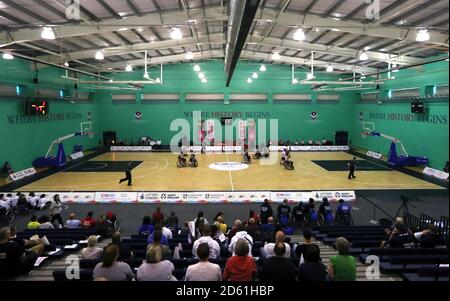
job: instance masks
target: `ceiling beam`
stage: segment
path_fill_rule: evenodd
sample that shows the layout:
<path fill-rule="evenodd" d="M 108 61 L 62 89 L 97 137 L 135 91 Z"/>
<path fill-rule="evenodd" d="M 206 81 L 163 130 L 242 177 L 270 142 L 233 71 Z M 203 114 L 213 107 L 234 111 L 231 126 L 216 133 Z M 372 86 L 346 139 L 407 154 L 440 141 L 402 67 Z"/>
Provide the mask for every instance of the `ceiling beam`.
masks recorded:
<path fill-rule="evenodd" d="M 38 14 L 27 8 L 23 5 L 19 4 L 14 1 L 10 0 L 2 0 L 3 3 L 20 12 L 26 15 L 39 21 L 44 23 L 44 25 L 50 24 L 48 23 L 51 22 L 47 19 Z"/>
<path fill-rule="evenodd" d="M 393 19 L 398 17 L 408 11 L 416 7 L 424 2 L 423 0 L 400 0 L 402 1 L 395 2 L 380 12 L 380 18 L 371 23 L 373 25 L 377 25 L 389 22 Z"/>
<path fill-rule="evenodd" d="M 416 5 L 411 9 L 410 9 L 405 13 L 403 13 L 399 15 L 395 18 L 390 20 L 389 23 L 393 24 L 399 21 L 404 20 L 417 13 L 425 10 L 425 11 L 430 9 L 430 7 L 437 3 L 441 1 L 442 0 L 429 0 L 423 1 L 416 0 L 412 1 L 407 1 L 408 3 L 411 2 L 419 2 L 416 4 L 420 4 L 421 5 Z"/>

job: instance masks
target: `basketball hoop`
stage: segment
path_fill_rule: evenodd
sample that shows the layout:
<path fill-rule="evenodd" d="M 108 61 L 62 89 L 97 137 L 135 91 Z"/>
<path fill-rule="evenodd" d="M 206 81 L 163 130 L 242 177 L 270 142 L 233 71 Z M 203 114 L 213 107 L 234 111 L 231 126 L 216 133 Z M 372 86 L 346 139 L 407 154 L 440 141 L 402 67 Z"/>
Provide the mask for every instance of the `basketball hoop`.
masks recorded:
<path fill-rule="evenodd" d="M 89 137 L 91 139 L 93 139 L 94 135 L 94 132 L 90 131 L 87 131 L 82 134 L 85 135 Z"/>

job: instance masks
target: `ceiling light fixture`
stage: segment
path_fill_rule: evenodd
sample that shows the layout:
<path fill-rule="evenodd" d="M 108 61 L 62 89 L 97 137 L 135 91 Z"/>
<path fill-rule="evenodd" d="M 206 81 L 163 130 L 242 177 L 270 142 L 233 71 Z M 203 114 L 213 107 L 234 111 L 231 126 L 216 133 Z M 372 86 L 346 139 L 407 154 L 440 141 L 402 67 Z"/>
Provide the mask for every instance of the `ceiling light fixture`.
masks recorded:
<path fill-rule="evenodd" d="M 8 53 L 3 53 L 3 59 L 8 60 L 13 60 L 14 58 L 14 56 Z"/>
<path fill-rule="evenodd" d="M 195 72 L 200 72 L 201 71 L 201 67 L 200 66 L 196 64 L 195 66 L 194 64 L 194 68 L 193 68 Z"/>
<path fill-rule="evenodd" d="M 56 37 L 55 33 L 51 27 L 45 26 L 47 27 L 44 27 L 42 32 L 41 35 L 41 36 L 43 39 L 52 40 L 56 39 Z"/>
<path fill-rule="evenodd" d="M 274 52 L 272 55 L 272 59 L 275 60 L 280 60 L 281 58 L 280 54 L 278 53 L 280 52 Z"/>
<path fill-rule="evenodd" d="M 64 64 L 65 67 L 69 67 L 70 65 L 68 61 L 65 61 Z"/>
<path fill-rule="evenodd" d="M 314 78 L 314 77 L 312 73 L 308 73 L 307 76 L 307 80 L 310 80 Z"/>
<path fill-rule="evenodd" d="M 267 70 L 266 66 L 263 64 L 260 66 L 260 72 L 266 72 Z"/>
<path fill-rule="evenodd" d="M 425 30 L 419 30 L 416 36 L 416 41 L 421 42 L 425 42 L 430 40 L 430 35 L 427 29 L 423 29 Z"/>
<path fill-rule="evenodd" d="M 194 54 L 190 51 L 188 52 L 187 52 L 185 56 L 187 60 L 192 60 L 194 58 Z"/>
<path fill-rule="evenodd" d="M 330 64 L 329 63 L 326 69 L 326 71 L 330 73 L 334 71 L 334 69 L 332 65 Z"/>
<path fill-rule="evenodd" d="M 145 79 L 150 80 L 150 77 L 148 72 L 145 72 L 143 76 L 144 78 Z"/>
<path fill-rule="evenodd" d="M 202 84 L 203 83 L 207 83 L 208 82 L 206 78 L 202 78 L 204 79 L 201 79 Z"/>
<path fill-rule="evenodd" d="M 258 75 L 255 71 L 252 75 L 253 80 L 254 79 L 257 79 L 258 77 Z"/>
<path fill-rule="evenodd" d="M 251 84 L 253 81 L 251 78 L 248 78 L 247 81 L 247 83 Z"/>
<path fill-rule="evenodd" d="M 305 34 L 302 28 L 298 28 L 294 35 L 294 40 L 299 41 L 304 41 L 306 38 Z"/>
<path fill-rule="evenodd" d="M 205 78 L 205 74 L 202 72 L 198 74 L 198 76 L 200 79 L 204 79 Z"/>
<path fill-rule="evenodd" d="M 131 64 L 127 64 L 126 69 L 125 67 L 125 71 L 130 72 L 134 71 L 133 70 L 132 65 Z"/>
<path fill-rule="evenodd" d="M 362 52 L 359 58 L 361 61 L 365 61 L 369 59 L 367 52 Z"/>
<path fill-rule="evenodd" d="M 183 37 L 183 35 L 180 29 L 176 27 L 175 27 L 170 30 L 170 37 L 175 40 L 181 40 Z"/>
<path fill-rule="evenodd" d="M 104 60 L 104 55 L 102 51 L 97 51 L 95 55 L 95 59 L 98 60 Z"/>

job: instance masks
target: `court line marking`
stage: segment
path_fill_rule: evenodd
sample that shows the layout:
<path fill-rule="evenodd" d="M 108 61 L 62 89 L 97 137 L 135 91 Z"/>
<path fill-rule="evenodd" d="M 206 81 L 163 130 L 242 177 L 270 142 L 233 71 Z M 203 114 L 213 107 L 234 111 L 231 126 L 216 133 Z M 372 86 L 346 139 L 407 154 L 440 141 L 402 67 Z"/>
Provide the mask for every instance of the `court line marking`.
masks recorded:
<path fill-rule="evenodd" d="M 233 180 L 232 177 L 231 172 L 232 171 L 228 170 L 230 181 L 231 186 L 232 190 L 233 193 L 235 191 L 234 186 Z M 225 153 L 228 164 L 229 162 L 228 154 L 226 153 Z"/>

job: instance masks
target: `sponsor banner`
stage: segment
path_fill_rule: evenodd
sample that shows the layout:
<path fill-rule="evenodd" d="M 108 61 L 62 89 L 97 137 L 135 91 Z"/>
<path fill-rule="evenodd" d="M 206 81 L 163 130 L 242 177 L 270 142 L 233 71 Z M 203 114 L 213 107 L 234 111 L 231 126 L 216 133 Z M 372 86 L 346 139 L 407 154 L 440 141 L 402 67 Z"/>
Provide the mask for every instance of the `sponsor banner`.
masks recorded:
<path fill-rule="evenodd" d="M 304 202 L 308 202 L 311 197 L 312 199 L 312 193 L 310 192 L 271 192 L 271 201 L 275 203 L 281 203 L 286 199 L 291 203 Z"/>
<path fill-rule="evenodd" d="M 443 171 L 438 170 L 428 167 L 426 167 L 423 171 L 424 174 L 427 175 L 443 180 L 445 180 L 449 178 L 449 173 L 447 173 Z"/>
<path fill-rule="evenodd" d="M 289 149 L 293 152 L 302 152 L 321 151 L 349 151 L 351 147 L 347 146 L 292 146 L 288 147 L 284 146 L 270 146 L 270 151 L 273 152 L 282 151 L 286 148 L 291 148 Z"/>
<path fill-rule="evenodd" d="M 91 193 L 59 193 L 60 198 L 63 203 L 95 203 L 95 195 L 97 195 L 93 192 Z M 46 196 L 52 195 L 52 197 L 57 193 L 51 193 L 45 195 L 48 195 Z"/>
<path fill-rule="evenodd" d="M 76 160 L 84 157 L 84 153 L 80 151 L 80 152 L 75 153 L 70 155 L 70 157 L 73 159 L 71 160 Z"/>
<path fill-rule="evenodd" d="M 205 149 L 206 152 L 217 152 L 221 153 L 222 151 L 222 146 L 206 146 Z"/>
<path fill-rule="evenodd" d="M 36 174 L 36 170 L 33 168 L 30 168 L 23 170 L 9 175 L 10 180 L 15 181 L 19 180 L 23 178 L 28 177 L 32 175 Z"/>
<path fill-rule="evenodd" d="M 96 192 L 95 195 L 95 202 L 98 203 L 137 203 L 138 201 L 138 194 L 134 192 Z"/>
<path fill-rule="evenodd" d="M 150 146 L 111 146 L 110 151 L 115 152 L 150 152 L 152 151 L 152 147 Z"/>
<path fill-rule="evenodd" d="M 322 201 L 323 198 L 328 198 L 328 200 L 332 202 L 336 202 L 342 199 L 345 201 L 355 201 L 356 199 L 356 195 L 355 191 L 314 191 L 310 194 L 312 194 L 312 198 L 316 200 L 317 201 Z"/>
<path fill-rule="evenodd" d="M 224 152 L 241 152 L 242 150 L 242 146 L 224 146 L 223 149 Z"/>
<path fill-rule="evenodd" d="M 371 157 L 377 159 L 382 159 L 382 157 L 383 155 L 372 151 L 368 151 L 367 154 L 368 157 Z"/>

